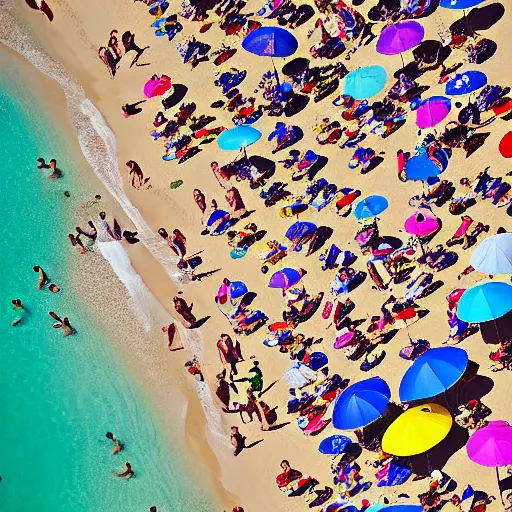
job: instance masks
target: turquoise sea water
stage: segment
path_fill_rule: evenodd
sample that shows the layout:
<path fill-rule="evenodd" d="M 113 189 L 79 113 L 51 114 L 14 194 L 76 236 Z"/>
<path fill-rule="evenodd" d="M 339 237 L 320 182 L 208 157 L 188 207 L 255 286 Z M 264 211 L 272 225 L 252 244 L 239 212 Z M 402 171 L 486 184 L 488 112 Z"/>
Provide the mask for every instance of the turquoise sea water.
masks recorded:
<path fill-rule="evenodd" d="M 153 504 L 161 511 L 209 512 L 214 510 L 205 496 L 189 485 L 176 456 L 154 424 L 137 390 L 122 367 L 116 361 L 108 340 L 81 311 L 80 300 L 69 292 L 68 261 L 79 254 L 70 248 L 67 238 L 66 214 L 69 207 L 62 191 L 72 189 L 74 165 L 63 152 L 65 141 L 14 73 L 11 77 L 4 69 L 0 77 L 0 209 L 2 216 L 0 244 L 0 473 L 3 479 L 0 485 L 0 508 L 1 512 L 38 511 L 146 512 Z M 53 183 L 34 168 L 38 156 L 55 157 L 66 174 L 62 180 Z M 31 268 L 40 264 L 63 290 L 58 294 L 37 290 L 37 276 Z M 70 318 L 78 334 L 64 339 L 61 331 L 53 329 L 49 309 Z M 11 301 L 20 297 L 28 311 L 21 325 L 12 328 Z M 114 456 L 104 433 L 110 430 L 125 444 L 125 451 Z M 111 472 L 122 470 L 126 461 L 130 461 L 137 476 L 130 480 L 116 479 Z"/>

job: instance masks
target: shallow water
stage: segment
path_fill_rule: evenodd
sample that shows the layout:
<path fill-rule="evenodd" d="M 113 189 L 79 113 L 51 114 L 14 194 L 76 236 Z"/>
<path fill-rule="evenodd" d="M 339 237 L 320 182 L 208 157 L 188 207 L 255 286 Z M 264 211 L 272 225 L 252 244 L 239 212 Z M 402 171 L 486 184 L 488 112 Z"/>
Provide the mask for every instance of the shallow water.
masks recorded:
<path fill-rule="evenodd" d="M 116 359 L 108 339 L 82 312 L 79 297 L 72 295 L 68 271 L 70 258 L 80 256 L 68 246 L 66 222 L 72 203 L 62 195 L 65 189 L 75 190 L 79 180 L 70 157 L 62 152 L 66 141 L 28 93 L 16 73 L 8 73 L 3 66 L 0 82 L 0 160 L 3 174 L 0 187 L 2 221 L 0 244 L 2 267 L 0 274 L 0 453 L 0 511 L 146 511 L 154 504 L 161 511 L 213 511 L 208 499 L 187 483 L 187 475 L 179 473 L 180 463 L 152 418 L 137 389 Z M 55 156 L 64 172 L 64 178 L 53 183 L 36 170 L 34 162 L 40 155 L 48 159 Z M 37 290 L 37 274 L 32 271 L 33 265 L 41 265 L 63 290 L 58 294 Z M 64 338 L 61 331 L 53 329 L 48 310 L 69 318 L 78 332 L 74 337 Z M 12 327 L 11 300 L 15 298 L 21 298 L 28 311 L 19 327 Z M 125 451 L 113 457 L 105 432 L 111 430 L 125 445 Z M 121 471 L 126 461 L 130 461 L 137 475 L 133 480 L 114 479 L 112 471 Z"/>

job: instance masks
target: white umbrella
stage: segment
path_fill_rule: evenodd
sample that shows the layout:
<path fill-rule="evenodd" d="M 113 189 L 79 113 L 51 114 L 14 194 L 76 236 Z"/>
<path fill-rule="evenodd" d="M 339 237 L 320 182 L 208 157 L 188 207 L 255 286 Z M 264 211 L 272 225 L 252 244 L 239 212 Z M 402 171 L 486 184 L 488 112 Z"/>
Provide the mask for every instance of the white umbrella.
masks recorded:
<path fill-rule="evenodd" d="M 508 274 L 512 273 L 512 233 L 501 233 L 484 239 L 475 249 L 471 257 L 471 265 L 477 270 L 489 274 Z"/>
<path fill-rule="evenodd" d="M 290 388 L 302 388 L 316 380 L 316 373 L 308 367 L 298 362 L 288 370 L 285 372 L 284 377 Z"/>

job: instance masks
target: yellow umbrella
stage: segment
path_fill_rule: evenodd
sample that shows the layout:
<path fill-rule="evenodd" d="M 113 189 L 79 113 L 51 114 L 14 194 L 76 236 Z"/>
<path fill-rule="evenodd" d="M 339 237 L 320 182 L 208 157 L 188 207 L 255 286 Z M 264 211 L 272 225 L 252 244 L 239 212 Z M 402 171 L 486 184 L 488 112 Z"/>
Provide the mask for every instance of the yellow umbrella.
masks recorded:
<path fill-rule="evenodd" d="M 448 434 L 452 425 L 452 418 L 448 410 L 441 406 L 436 404 L 430 403 L 409 409 L 392 423 L 385 433 L 382 442 L 382 448 L 384 452 L 394 455 L 401 456 L 410 456 L 422 453 L 428 451 L 442 441 Z"/>

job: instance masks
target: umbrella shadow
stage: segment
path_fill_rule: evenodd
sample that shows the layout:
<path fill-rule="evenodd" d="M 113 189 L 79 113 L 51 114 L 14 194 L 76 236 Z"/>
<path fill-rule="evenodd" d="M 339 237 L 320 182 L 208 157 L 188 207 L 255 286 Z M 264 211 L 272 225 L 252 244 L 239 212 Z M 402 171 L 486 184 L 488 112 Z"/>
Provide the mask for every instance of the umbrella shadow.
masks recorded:
<path fill-rule="evenodd" d="M 474 31 L 480 31 L 487 30 L 494 26 L 505 14 L 505 7 L 500 3 L 495 3 L 482 7 L 478 7 L 471 10 L 467 16 L 467 22 Z"/>
<path fill-rule="evenodd" d="M 284 76 L 293 77 L 299 75 L 305 72 L 309 67 L 310 60 L 302 57 L 298 57 L 285 64 L 282 68 L 282 72 Z"/>
<path fill-rule="evenodd" d="M 173 84 L 173 93 L 169 96 L 162 100 L 162 104 L 165 109 L 169 109 L 175 106 L 184 99 L 185 95 L 187 94 L 188 90 L 187 86 L 180 84 Z"/>
<path fill-rule="evenodd" d="M 469 439 L 469 434 L 467 430 L 454 423 L 448 434 L 440 443 L 430 450 L 424 453 L 407 458 L 409 459 L 413 473 L 421 475 L 427 475 L 436 469 L 442 470 L 450 458 L 458 451 L 464 447 Z"/>
<path fill-rule="evenodd" d="M 288 101 L 284 109 L 284 113 L 286 117 L 292 117 L 300 112 L 305 109 L 311 99 L 307 96 L 302 94 L 294 94 L 292 98 Z"/>
<path fill-rule="evenodd" d="M 257 168 L 259 173 L 261 174 L 263 178 L 268 179 L 272 177 L 275 173 L 276 169 L 276 165 L 274 161 L 262 156 L 257 155 L 253 155 L 249 157 L 250 164 Z"/>
<path fill-rule="evenodd" d="M 381 445 L 381 441 L 385 432 L 394 421 L 404 412 L 402 408 L 393 402 L 390 402 L 387 407 L 383 415 L 375 421 L 361 429 L 355 431 L 355 433 L 361 446 L 371 451 L 375 451 L 379 449 Z"/>
<path fill-rule="evenodd" d="M 480 331 L 483 339 L 486 344 L 498 344 L 509 339 L 512 331 L 512 311 L 507 314 L 493 321 L 480 323 Z"/>
<path fill-rule="evenodd" d="M 481 375 L 477 375 L 474 379 L 469 382 L 461 382 L 456 391 L 457 399 L 458 404 L 464 404 L 472 400 L 480 400 L 491 392 L 494 387 L 494 381 L 489 377 Z"/>
<path fill-rule="evenodd" d="M 326 166 L 328 162 L 328 158 L 324 156 L 320 155 L 319 155 L 317 160 L 310 168 L 308 172 L 308 179 L 311 181 L 315 178 L 318 173 Z"/>
<path fill-rule="evenodd" d="M 206 277 L 209 277 L 223 269 L 220 268 L 212 270 L 203 272 L 195 275 L 195 279 L 199 281 Z"/>

